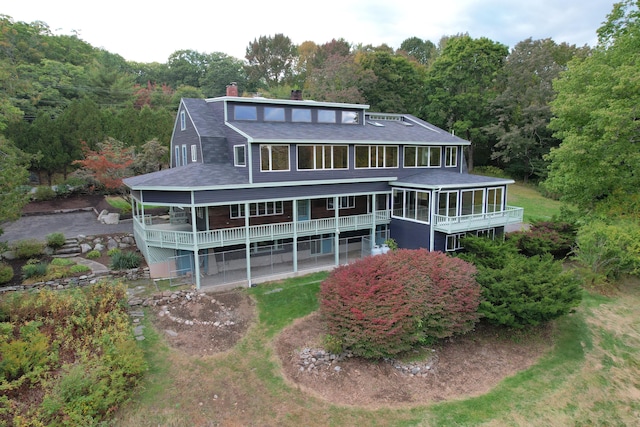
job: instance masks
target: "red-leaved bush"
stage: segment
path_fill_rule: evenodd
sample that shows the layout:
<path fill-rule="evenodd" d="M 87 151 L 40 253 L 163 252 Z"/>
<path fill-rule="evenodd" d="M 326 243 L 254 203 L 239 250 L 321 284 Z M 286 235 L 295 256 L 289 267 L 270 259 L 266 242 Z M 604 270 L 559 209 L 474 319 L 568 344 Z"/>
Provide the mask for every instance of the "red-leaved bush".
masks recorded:
<path fill-rule="evenodd" d="M 450 257 L 440 252 L 430 252 L 423 250 L 396 250 L 383 255 L 367 257 L 352 264 L 336 268 L 320 286 L 320 309 L 333 342 L 340 342 L 344 350 L 348 349 L 356 355 L 368 358 L 388 357 L 407 351 L 420 344 L 435 338 L 442 338 L 467 332 L 473 328 L 479 317 L 477 310 L 479 303 L 481 290 L 474 277 L 476 271 L 473 265 L 460 259 Z"/>

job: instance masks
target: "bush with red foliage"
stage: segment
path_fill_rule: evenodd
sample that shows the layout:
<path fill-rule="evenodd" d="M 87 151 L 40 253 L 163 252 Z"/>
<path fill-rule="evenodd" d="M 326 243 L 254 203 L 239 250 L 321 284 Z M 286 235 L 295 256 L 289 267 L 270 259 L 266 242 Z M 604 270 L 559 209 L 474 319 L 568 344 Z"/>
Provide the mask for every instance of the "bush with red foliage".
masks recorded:
<path fill-rule="evenodd" d="M 367 257 L 352 264 L 336 268 L 320 286 L 320 309 L 326 322 L 331 341 L 341 343 L 343 349 L 352 351 L 356 355 L 368 358 L 388 357 L 408 351 L 416 346 L 433 340 L 467 332 L 473 328 L 479 317 L 477 310 L 480 299 L 480 288 L 474 277 L 476 271 L 473 265 L 460 259 L 450 257 L 440 252 L 429 252 L 425 250 L 397 250 L 384 255 Z"/>

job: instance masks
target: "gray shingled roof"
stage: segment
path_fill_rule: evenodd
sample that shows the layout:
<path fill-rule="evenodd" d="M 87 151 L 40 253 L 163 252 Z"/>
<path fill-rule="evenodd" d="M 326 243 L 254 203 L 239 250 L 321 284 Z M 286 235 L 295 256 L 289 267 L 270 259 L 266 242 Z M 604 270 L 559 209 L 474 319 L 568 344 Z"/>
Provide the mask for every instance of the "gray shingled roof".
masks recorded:
<path fill-rule="evenodd" d="M 221 113 L 216 114 L 215 110 L 216 108 L 222 110 L 222 105 L 213 103 L 207 103 L 204 99 L 185 98 L 181 99 L 184 104 L 188 114 L 198 132 L 201 137 L 225 137 L 223 123 L 224 125 L 224 115 Z"/>
<path fill-rule="evenodd" d="M 419 173 L 401 178 L 396 181 L 389 183 L 393 186 L 407 186 L 431 188 L 439 188 L 468 187 L 484 185 L 502 185 L 515 183 L 510 179 L 497 178 L 458 172 L 444 169 L 429 169 Z"/>
<path fill-rule="evenodd" d="M 248 184 L 248 177 L 242 174 L 232 165 L 192 163 L 186 165 L 124 179 L 124 184 L 133 189 L 155 188 L 160 189 L 164 188 L 169 189 L 191 189 L 195 187 L 206 187 L 232 185 Z"/>
<path fill-rule="evenodd" d="M 376 126 L 368 123 L 364 125 L 347 125 L 304 123 L 291 123 L 234 121 L 229 123 L 251 138 L 251 140 L 258 142 L 265 141 L 301 142 L 308 141 L 349 142 L 409 142 L 422 143 L 468 145 L 468 142 L 434 126 L 427 124 L 428 128 L 417 125 L 407 126 L 398 121 L 376 121 L 384 126 Z"/>

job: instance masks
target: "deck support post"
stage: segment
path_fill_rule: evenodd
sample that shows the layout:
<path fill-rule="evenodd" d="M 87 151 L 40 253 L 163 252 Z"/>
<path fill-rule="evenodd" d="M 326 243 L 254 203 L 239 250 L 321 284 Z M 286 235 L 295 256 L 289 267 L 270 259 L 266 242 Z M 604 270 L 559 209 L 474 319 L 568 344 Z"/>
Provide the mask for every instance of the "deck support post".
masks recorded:
<path fill-rule="evenodd" d="M 249 223 L 250 214 L 249 210 L 250 206 L 248 202 L 244 202 L 245 224 L 245 246 L 246 268 L 246 272 L 248 287 L 252 287 L 251 280 L 251 261 L 250 256 L 251 252 L 250 231 L 250 221 Z"/>
<path fill-rule="evenodd" d="M 200 290 L 201 284 L 200 269 L 198 244 L 197 231 L 197 227 L 196 210 L 194 200 L 194 193 L 192 190 L 191 195 L 191 211 L 192 233 L 193 244 L 194 260 L 194 270 L 196 289 Z"/>
<path fill-rule="evenodd" d="M 340 264 L 339 251 L 340 250 L 339 243 L 340 226 L 339 225 L 339 197 L 334 195 L 335 222 L 335 252 L 334 257 L 335 265 L 337 266 Z"/>
<path fill-rule="evenodd" d="M 298 200 L 294 199 L 292 202 L 293 214 L 293 249 L 292 253 L 293 265 L 293 271 L 294 273 L 298 271 L 298 264 L 297 241 L 297 237 L 298 213 L 297 208 L 298 210 Z"/>

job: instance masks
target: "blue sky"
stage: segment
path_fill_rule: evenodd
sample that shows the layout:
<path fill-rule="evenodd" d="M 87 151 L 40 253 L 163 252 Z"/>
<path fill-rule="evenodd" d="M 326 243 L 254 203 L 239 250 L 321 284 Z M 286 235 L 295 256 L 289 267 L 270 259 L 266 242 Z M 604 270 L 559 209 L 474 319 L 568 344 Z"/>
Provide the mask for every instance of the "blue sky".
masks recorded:
<path fill-rule="evenodd" d="M 142 62 L 165 62 L 174 51 L 188 49 L 205 53 L 222 52 L 242 60 L 248 43 L 263 35 L 285 34 L 296 44 L 309 40 L 321 44 L 340 37 L 353 44 L 388 45 L 397 49 L 402 41 L 413 36 L 437 43 L 441 36 L 468 33 L 473 38 L 486 37 L 511 47 L 530 36 L 534 39 L 551 38 L 558 43 L 565 42 L 578 45 L 596 45 L 596 31 L 611 11 L 614 0 L 451 0 L 445 1 L 423 0 L 271 0 L 245 0 L 241 2 L 230 2 L 193 0 L 185 3 L 141 0 L 114 0 L 99 3 L 73 0 L 32 0 L 6 2 L 0 8 L 0 14 L 25 22 L 41 21 L 47 23 L 54 34 L 79 34 L 80 38 L 93 45 L 121 55 L 128 60 Z"/>

